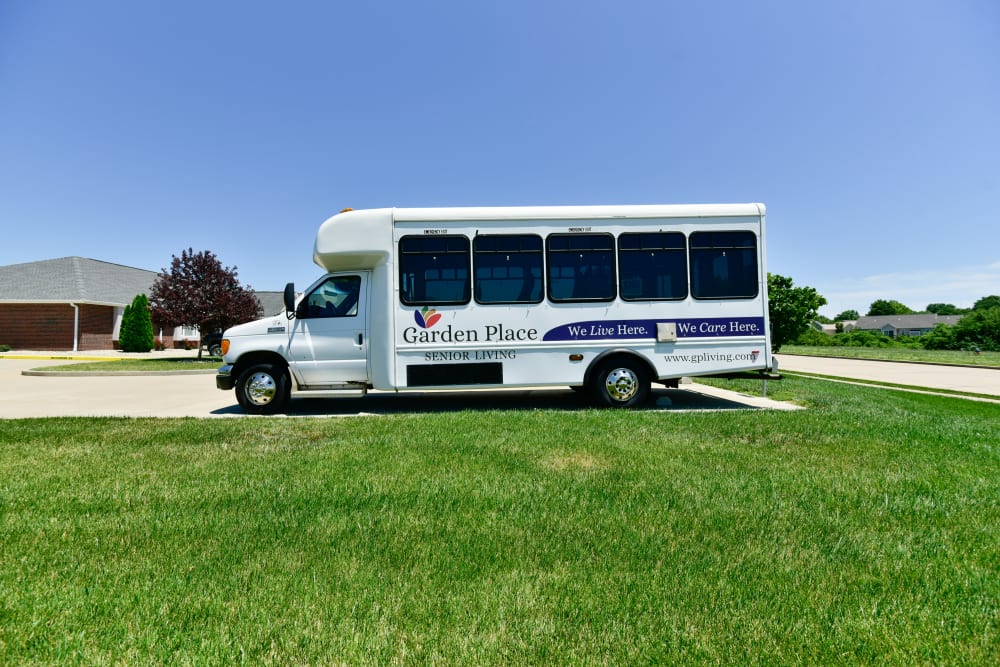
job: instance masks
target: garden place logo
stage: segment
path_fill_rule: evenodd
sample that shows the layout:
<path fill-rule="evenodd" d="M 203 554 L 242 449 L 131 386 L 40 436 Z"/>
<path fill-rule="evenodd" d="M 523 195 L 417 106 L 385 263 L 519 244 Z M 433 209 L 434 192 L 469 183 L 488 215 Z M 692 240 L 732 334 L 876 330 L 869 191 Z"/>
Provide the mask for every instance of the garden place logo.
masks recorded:
<path fill-rule="evenodd" d="M 414 310 L 414 318 L 416 322 L 421 328 L 426 329 L 430 328 L 441 319 L 441 314 L 436 311 L 425 306 L 420 310 Z"/>
<path fill-rule="evenodd" d="M 510 328 L 501 322 L 493 324 L 484 324 L 477 328 L 461 329 L 455 328 L 453 324 L 442 325 L 430 330 L 442 319 L 442 314 L 426 306 L 413 312 L 417 326 L 406 327 L 401 333 L 404 342 L 411 344 L 460 343 L 489 343 L 531 341 L 538 340 L 538 330 L 533 328 Z"/>

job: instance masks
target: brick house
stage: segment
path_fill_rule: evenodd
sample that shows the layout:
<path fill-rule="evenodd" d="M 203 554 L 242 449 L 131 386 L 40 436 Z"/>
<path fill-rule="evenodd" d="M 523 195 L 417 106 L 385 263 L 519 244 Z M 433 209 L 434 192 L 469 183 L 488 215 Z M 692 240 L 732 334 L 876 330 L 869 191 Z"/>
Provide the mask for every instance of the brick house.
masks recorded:
<path fill-rule="evenodd" d="M 15 349 L 63 351 L 116 349 L 118 333 L 124 309 L 140 293 L 149 294 L 158 272 L 145 270 L 82 257 L 66 257 L 27 263 L 0 266 L 0 343 Z M 197 329 L 180 327 L 168 330 L 154 329 L 154 334 L 167 348 L 198 344 L 200 337 Z M 266 313 L 276 313 L 282 310 L 280 292 L 257 293 Z"/>

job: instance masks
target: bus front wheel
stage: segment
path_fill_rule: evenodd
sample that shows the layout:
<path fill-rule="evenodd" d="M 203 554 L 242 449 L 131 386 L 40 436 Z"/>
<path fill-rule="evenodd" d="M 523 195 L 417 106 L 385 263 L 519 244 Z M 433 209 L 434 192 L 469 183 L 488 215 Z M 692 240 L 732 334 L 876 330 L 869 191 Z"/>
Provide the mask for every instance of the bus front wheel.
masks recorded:
<path fill-rule="evenodd" d="M 290 383 L 287 369 L 277 364 L 260 363 L 251 365 L 240 374 L 235 387 L 235 391 L 238 402 L 245 411 L 251 414 L 273 414 L 282 411 L 290 396 Z"/>
<path fill-rule="evenodd" d="M 601 363 L 592 376 L 590 384 L 591 391 L 601 405 L 609 407 L 628 408 L 638 406 L 648 398 L 650 389 L 650 381 L 648 372 L 644 364 L 637 360 L 626 358 L 616 358 Z"/>

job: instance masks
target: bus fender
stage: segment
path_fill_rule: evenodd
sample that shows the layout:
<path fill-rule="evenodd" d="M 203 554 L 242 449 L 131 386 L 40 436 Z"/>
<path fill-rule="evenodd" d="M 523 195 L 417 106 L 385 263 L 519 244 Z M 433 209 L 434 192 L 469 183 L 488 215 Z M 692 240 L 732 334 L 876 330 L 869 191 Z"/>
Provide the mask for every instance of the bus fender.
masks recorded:
<path fill-rule="evenodd" d="M 654 380 L 658 380 L 658 375 L 655 368 L 645 356 L 632 349 L 626 348 L 615 348 L 602 351 L 589 364 L 584 377 L 584 385 L 589 387 L 593 374 L 596 369 L 602 365 L 604 361 L 610 358 L 619 356 L 639 360 L 644 364 L 647 370 L 649 377 Z"/>

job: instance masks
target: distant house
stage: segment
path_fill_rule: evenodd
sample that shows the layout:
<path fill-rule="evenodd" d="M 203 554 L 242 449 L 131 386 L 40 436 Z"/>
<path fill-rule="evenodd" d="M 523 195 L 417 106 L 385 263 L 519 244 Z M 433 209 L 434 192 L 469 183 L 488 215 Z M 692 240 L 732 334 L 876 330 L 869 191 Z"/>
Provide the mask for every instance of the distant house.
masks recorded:
<path fill-rule="evenodd" d="M 854 330 L 878 331 L 890 337 L 895 338 L 902 336 L 921 336 L 933 330 L 936 325 L 941 324 L 953 326 L 961 319 L 961 315 L 940 316 L 933 313 L 929 314 L 897 315 L 885 316 L 865 316 L 858 319 Z"/>
<path fill-rule="evenodd" d="M 837 333 L 835 324 L 830 324 L 821 322 L 817 320 L 811 321 L 811 327 L 817 331 L 828 335 L 832 335 Z"/>
<path fill-rule="evenodd" d="M 848 333 L 854 330 L 856 324 L 856 320 L 844 320 L 833 323 L 823 323 L 815 320 L 811 324 L 812 328 L 822 333 L 829 335 L 834 335 L 838 333 Z"/>
<path fill-rule="evenodd" d="M 27 263 L 0 266 L 0 343 L 16 349 L 50 350 L 54 351 L 115 349 L 124 308 L 140 293 L 149 294 L 158 272 L 151 271 L 80 257 L 66 257 Z M 181 327 L 171 330 L 154 330 L 156 338 L 168 347 L 181 347 L 198 344 L 200 336 L 196 328 Z M 274 314 L 283 311 L 282 294 L 277 292 L 256 292 L 265 313 Z"/>

